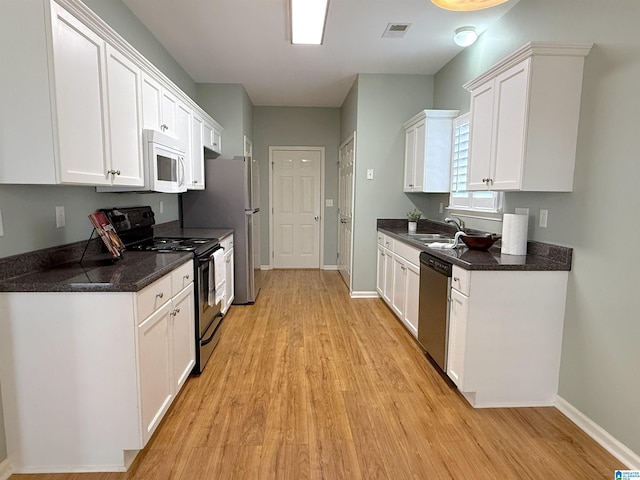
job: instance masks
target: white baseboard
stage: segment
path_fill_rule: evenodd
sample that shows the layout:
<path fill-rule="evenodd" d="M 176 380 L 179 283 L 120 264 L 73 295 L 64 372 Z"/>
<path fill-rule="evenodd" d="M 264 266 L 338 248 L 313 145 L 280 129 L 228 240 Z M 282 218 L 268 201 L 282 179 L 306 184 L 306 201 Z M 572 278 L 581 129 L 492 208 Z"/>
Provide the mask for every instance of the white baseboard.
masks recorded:
<path fill-rule="evenodd" d="M 6 459 L 1 462 L 0 463 L 0 480 L 6 480 L 11 476 L 12 472 L 10 464 L 8 459 Z"/>
<path fill-rule="evenodd" d="M 640 470 L 640 456 L 634 452 L 585 415 L 571 404 L 561 397 L 557 395 L 556 400 L 556 408 L 572 421 L 599 444 L 631 470 Z"/>
<path fill-rule="evenodd" d="M 377 291 L 352 291 L 350 295 L 351 298 L 379 298 L 379 295 Z"/>
<path fill-rule="evenodd" d="M 273 269 L 272 268 L 271 265 L 261 265 L 260 270 L 264 271 L 268 271 Z"/>
<path fill-rule="evenodd" d="M 338 270 L 338 266 L 336 265 L 323 265 L 322 269 L 325 270 L 333 270 L 337 271 Z"/>

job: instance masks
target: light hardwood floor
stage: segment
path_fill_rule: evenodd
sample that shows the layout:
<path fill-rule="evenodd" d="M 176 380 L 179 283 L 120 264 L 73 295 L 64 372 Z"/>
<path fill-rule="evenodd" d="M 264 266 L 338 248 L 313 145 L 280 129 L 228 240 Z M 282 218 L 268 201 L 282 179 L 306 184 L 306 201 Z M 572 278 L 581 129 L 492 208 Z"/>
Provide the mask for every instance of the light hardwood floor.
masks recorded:
<path fill-rule="evenodd" d="M 223 324 L 223 336 L 202 376 L 191 378 L 153 437 L 126 474 L 12 475 L 11 480 L 36 480 L 289 479 L 367 479 L 481 480 L 486 479 L 609 479 L 621 464 L 554 408 L 498 409 L 473 410 L 451 384 L 439 375 L 391 312 L 380 299 L 350 299 L 338 272 L 280 270 L 267 272 L 262 292 L 254 306 L 232 306 Z"/>

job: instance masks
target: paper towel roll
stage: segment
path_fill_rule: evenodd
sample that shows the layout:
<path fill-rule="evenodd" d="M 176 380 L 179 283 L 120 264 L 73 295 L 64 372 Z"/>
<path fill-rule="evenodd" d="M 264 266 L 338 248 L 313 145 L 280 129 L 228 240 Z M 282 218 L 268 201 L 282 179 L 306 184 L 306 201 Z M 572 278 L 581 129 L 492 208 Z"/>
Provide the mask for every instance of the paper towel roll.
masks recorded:
<path fill-rule="evenodd" d="M 527 251 L 528 216 L 529 215 L 515 214 L 503 214 L 502 242 L 501 253 L 511 255 L 526 255 Z"/>

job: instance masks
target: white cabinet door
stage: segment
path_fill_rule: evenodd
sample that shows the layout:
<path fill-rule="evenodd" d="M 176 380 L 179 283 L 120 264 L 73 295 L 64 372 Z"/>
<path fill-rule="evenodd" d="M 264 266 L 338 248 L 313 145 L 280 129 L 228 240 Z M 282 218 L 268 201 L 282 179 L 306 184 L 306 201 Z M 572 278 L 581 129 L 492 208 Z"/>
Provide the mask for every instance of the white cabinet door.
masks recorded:
<path fill-rule="evenodd" d="M 412 191 L 417 192 L 422 192 L 424 187 L 425 164 L 426 158 L 425 156 L 426 152 L 426 120 L 424 120 L 415 125 L 415 144 L 414 163 L 413 186 Z"/>
<path fill-rule="evenodd" d="M 147 443 L 171 403 L 173 397 L 172 360 L 170 328 L 172 306 L 171 302 L 168 302 L 140 324 L 138 330 L 141 417 L 143 445 Z"/>
<path fill-rule="evenodd" d="M 386 264 L 386 258 L 387 252 L 382 246 L 378 245 L 377 266 L 377 275 L 376 288 L 380 296 L 384 298 L 386 274 L 385 270 Z"/>
<path fill-rule="evenodd" d="M 459 389 L 464 391 L 464 368 L 466 353 L 466 343 L 468 316 L 468 297 L 453 288 L 451 290 L 448 349 L 447 356 L 447 374 L 458 387 Z"/>
<path fill-rule="evenodd" d="M 383 294 L 383 298 L 390 307 L 392 303 L 393 290 L 394 274 L 394 259 L 393 255 L 390 250 L 385 250 L 385 278 Z"/>
<path fill-rule="evenodd" d="M 400 318 L 404 320 L 404 314 L 407 276 L 406 269 L 403 259 L 394 254 L 392 263 L 393 267 L 393 277 L 392 298 L 391 307 Z"/>
<path fill-rule="evenodd" d="M 235 292 L 234 291 L 234 248 L 226 252 L 224 256 L 225 270 L 225 298 L 226 310 L 222 313 L 226 313 L 226 311 L 232 303 L 234 299 Z"/>
<path fill-rule="evenodd" d="M 403 191 L 408 192 L 413 192 L 415 175 L 415 162 L 416 140 L 416 132 L 415 127 L 409 127 L 405 132 L 405 153 L 404 176 L 404 182 Z"/>
<path fill-rule="evenodd" d="M 173 380 L 174 392 L 178 392 L 190 374 L 195 364 L 195 341 L 194 304 L 193 283 L 192 283 L 175 296 L 172 300 L 173 308 L 171 318 L 171 334 L 173 358 Z"/>
<path fill-rule="evenodd" d="M 110 169 L 106 172 L 108 180 L 112 181 L 112 185 L 140 186 L 144 185 L 143 161 L 141 135 L 141 117 L 140 113 L 141 103 L 141 71 L 139 67 L 111 46 L 107 45 L 107 69 L 108 113 L 110 156 Z"/>
<path fill-rule="evenodd" d="M 497 190 L 519 190 L 522 184 L 521 180 L 524 161 L 529 93 L 528 88 L 530 60 L 520 63 L 497 77 L 495 81 L 496 94 L 499 98 L 495 103 L 495 116 L 494 122 L 495 134 L 495 146 L 492 157 L 492 167 L 489 175 L 491 179 L 491 187 Z"/>
<path fill-rule="evenodd" d="M 162 106 L 162 87 L 158 82 L 147 74 L 143 73 L 142 78 L 142 112 L 143 128 L 161 131 L 162 119 L 162 114 L 161 110 Z"/>
<path fill-rule="evenodd" d="M 407 327 L 414 336 L 417 337 L 419 299 L 420 271 L 418 267 L 410 263 L 406 263 L 406 284 L 405 299 L 404 322 Z"/>
<path fill-rule="evenodd" d="M 203 128 L 203 119 L 193 110 L 191 118 L 192 122 L 191 133 L 191 148 L 190 155 L 191 159 L 189 171 L 190 175 L 187 180 L 187 188 L 191 190 L 201 190 L 205 188 L 204 173 Z"/>
<path fill-rule="evenodd" d="M 163 87 L 161 97 L 161 112 L 162 118 L 161 131 L 175 138 L 179 138 L 178 128 L 179 102 L 176 96 L 170 91 Z"/>
<path fill-rule="evenodd" d="M 467 190 L 484 190 L 491 187 L 487 181 L 490 177 L 492 154 L 494 111 L 494 82 L 489 82 L 471 93 L 470 103 L 471 103 L 470 158 L 468 169 L 469 173 L 467 184 Z"/>
<path fill-rule="evenodd" d="M 55 77 L 55 97 L 60 177 L 61 183 L 82 183 L 96 185 L 110 184 L 107 174 L 108 156 L 104 109 L 106 103 L 105 88 L 105 41 L 57 4 L 52 3 L 53 58 Z"/>

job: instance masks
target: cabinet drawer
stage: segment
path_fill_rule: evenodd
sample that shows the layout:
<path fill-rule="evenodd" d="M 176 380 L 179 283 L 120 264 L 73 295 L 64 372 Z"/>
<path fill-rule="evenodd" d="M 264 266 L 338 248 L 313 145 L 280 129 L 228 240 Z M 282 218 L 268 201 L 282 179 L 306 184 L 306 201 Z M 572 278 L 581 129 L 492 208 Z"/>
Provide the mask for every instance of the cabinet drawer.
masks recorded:
<path fill-rule="evenodd" d="M 394 245 L 394 240 L 390 237 L 382 233 L 378 232 L 378 244 L 388 249 L 393 251 Z"/>
<path fill-rule="evenodd" d="M 174 270 L 171 274 L 171 280 L 172 296 L 175 295 L 188 285 L 193 282 L 194 278 L 193 265 L 193 261 L 190 261 Z"/>
<path fill-rule="evenodd" d="M 452 275 L 452 287 L 468 297 L 470 294 L 470 281 L 471 271 L 463 269 L 457 266 L 453 266 Z"/>
<path fill-rule="evenodd" d="M 147 317 L 171 299 L 172 293 L 172 274 L 168 274 L 145 288 L 139 292 L 136 297 L 137 304 L 138 324 L 145 320 Z"/>
<path fill-rule="evenodd" d="M 407 260 L 416 266 L 420 265 L 419 255 L 421 251 L 414 247 L 408 245 L 399 241 L 394 243 L 393 248 L 394 253 L 403 258 Z"/>

